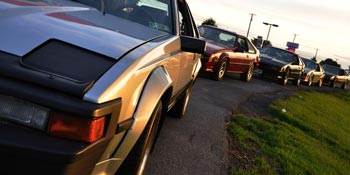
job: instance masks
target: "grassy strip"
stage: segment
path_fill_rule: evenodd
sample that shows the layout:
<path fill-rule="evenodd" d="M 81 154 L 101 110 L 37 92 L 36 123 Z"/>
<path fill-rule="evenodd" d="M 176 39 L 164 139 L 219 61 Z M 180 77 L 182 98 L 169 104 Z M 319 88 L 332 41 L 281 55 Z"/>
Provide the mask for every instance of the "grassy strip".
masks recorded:
<path fill-rule="evenodd" d="M 241 161 L 238 165 L 234 165 L 231 174 L 234 175 L 255 174 L 259 175 L 264 174 L 288 174 L 292 175 L 299 174 L 331 175 L 350 174 L 350 93 L 345 93 L 327 94 L 315 92 L 302 92 L 286 100 L 277 100 L 270 106 L 271 112 L 269 119 L 257 118 L 249 118 L 242 115 L 235 115 L 231 117 L 231 122 L 228 126 L 228 130 L 234 141 L 248 157 L 249 161 Z"/>

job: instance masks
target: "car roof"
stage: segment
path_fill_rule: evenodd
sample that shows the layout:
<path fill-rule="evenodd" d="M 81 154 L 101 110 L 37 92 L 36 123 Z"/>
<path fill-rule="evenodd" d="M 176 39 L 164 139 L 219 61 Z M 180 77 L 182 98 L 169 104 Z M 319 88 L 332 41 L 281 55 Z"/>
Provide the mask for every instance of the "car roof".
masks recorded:
<path fill-rule="evenodd" d="M 343 70 L 346 70 L 339 67 L 332 65 L 326 64 L 321 65 L 324 67 L 331 67 Z"/>
<path fill-rule="evenodd" d="M 300 58 L 304 61 L 306 61 L 313 62 L 317 64 L 319 64 L 317 62 L 308 58 L 302 57 Z"/>
<path fill-rule="evenodd" d="M 271 48 L 276 49 L 282 51 L 288 52 L 295 55 L 296 56 L 300 57 L 299 54 L 298 54 L 294 52 L 292 52 L 288 50 L 273 46 L 266 46 L 261 49 L 266 48 Z"/>

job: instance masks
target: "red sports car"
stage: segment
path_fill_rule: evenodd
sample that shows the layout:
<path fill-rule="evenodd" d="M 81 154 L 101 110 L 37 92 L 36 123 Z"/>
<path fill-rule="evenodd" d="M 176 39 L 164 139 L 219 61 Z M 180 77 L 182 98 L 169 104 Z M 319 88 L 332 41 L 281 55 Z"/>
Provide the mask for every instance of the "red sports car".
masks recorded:
<path fill-rule="evenodd" d="M 207 42 L 206 50 L 206 54 L 202 58 L 202 64 L 203 62 L 202 71 L 204 72 L 208 72 L 212 74 L 212 78 L 216 80 L 222 80 L 226 72 L 231 73 L 239 73 L 242 81 L 250 81 L 252 77 L 254 70 L 259 64 L 260 58 L 260 54 L 259 50 L 255 47 L 247 37 L 238 34 L 233 32 L 216 27 L 207 25 L 203 25 L 198 27 L 201 35 Z"/>

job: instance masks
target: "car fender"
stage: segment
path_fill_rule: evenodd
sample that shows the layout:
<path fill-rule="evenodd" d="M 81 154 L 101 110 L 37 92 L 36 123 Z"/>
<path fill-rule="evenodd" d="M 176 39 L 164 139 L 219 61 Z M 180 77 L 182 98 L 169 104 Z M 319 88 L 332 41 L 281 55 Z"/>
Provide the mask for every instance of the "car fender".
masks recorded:
<path fill-rule="evenodd" d="M 142 91 L 142 93 L 138 102 L 137 107 L 133 116 L 133 123 L 130 127 L 123 139 L 118 149 L 109 160 L 106 160 L 97 165 L 98 166 L 92 174 L 97 174 L 104 173 L 97 170 L 102 170 L 107 169 L 107 172 L 115 172 L 120 166 L 131 150 L 133 148 L 129 145 L 135 145 L 135 144 L 141 135 L 148 122 L 157 103 L 163 96 L 172 86 L 173 82 L 168 72 L 165 68 L 161 66 L 154 69 L 149 76 Z"/>

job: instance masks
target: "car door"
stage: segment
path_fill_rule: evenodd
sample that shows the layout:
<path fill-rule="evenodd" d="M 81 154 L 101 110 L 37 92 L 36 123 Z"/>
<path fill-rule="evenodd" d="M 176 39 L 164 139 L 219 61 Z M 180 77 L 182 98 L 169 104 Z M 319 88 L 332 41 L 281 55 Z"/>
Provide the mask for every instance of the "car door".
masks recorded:
<path fill-rule="evenodd" d="M 247 52 L 249 59 L 251 63 L 255 63 L 258 64 L 257 59 L 258 59 L 257 50 L 254 46 L 249 40 L 250 39 L 245 39 L 247 40 L 248 52 Z"/>
<path fill-rule="evenodd" d="M 303 71 L 304 67 L 304 64 L 300 57 L 296 56 L 297 60 L 292 63 L 290 67 L 291 67 L 291 73 L 295 75 L 301 75 Z"/>
<path fill-rule="evenodd" d="M 189 84 L 193 78 L 193 75 L 195 67 L 200 60 L 200 58 L 201 54 L 195 53 L 186 52 L 182 52 L 181 55 L 181 59 L 179 60 L 180 64 L 179 79 L 178 77 L 179 90 L 182 90 L 185 86 Z M 186 2 L 185 2 L 178 0 L 177 3 L 179 11 L 178 14 L 178 21 L 179 31 L 180 35 L 184 36 L 191 37 L 199 38 L 199 34 L 195 25 L 194 20 L 190 17 L 192 17 L 191 13 Z"/>
<path fill-rule="evenodd" d="M 339 75 L 337 77 L 339 83 L 345 83 L 347 80 L 347 76 L 345 70 L 341 69 L 339 71 Z"/>
<path fill-rule="evenodd" d="M 318 82 L 322 77 L 323 73 L 319 64 L 317 62 L 315 70 L 313 73 L 313 80 L 314 82 Z"/>
<path fill-rule="evenodd" d="M 244 37 L 238 36 L 237 39 L 235 52 L 230 53 L 230 62 L 228 72 L 242 73 L 247 71 L 249 67 L 251 61 L 250 60 L 248 52 L 248 47 L 247 42 Z"/>

